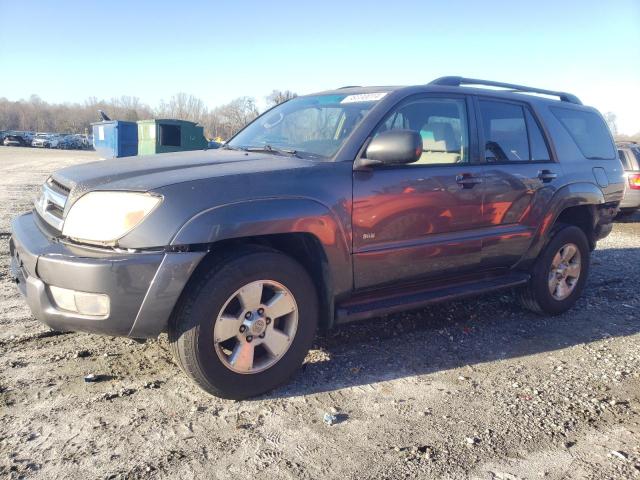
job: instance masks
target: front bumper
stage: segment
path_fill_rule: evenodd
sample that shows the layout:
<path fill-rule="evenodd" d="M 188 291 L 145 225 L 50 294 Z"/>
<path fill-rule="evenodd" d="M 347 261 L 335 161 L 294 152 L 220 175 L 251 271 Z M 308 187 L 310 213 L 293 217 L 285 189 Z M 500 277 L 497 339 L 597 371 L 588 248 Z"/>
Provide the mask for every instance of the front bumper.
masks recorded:
<path fill-rule="evenodd" d="M 11 257 L 11 273 L 34 315 L 41 321 L 54 329 L 64 331 L 79 331 L 137 338 L 152 338 L 166 331 L 170 314 L 187 281 L 206 252 L 147 252 L 125 253 L 74 246 L 62 243 L 47 234 L 45 228 L 39 226 L 40 219 L 33 213 L 29 213 L 13 219 L 10 245 Z M 50 285 L 68 289 L 109 295 L 111 307 L 107 317 L 93 317 L 59 309 L 52 300 L 48 289 Z"/>

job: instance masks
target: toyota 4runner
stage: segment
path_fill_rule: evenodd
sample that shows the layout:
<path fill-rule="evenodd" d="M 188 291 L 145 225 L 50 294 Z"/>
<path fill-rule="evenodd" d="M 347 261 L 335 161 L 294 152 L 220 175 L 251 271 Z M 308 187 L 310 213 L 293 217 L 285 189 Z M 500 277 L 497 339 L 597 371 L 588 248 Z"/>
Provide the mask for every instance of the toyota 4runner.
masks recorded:
<path fill-rule="evenodd" d="M 84 164 L 59 170 L 47 180 L 33 210 L 13 220 L 11 242 L 12 272 L 34 315 L 54 329 L 151 339 L 166 331 L 178 365 L 205 391 L 231 399 L 258 395 L 289 379 L 303 361 L 317 329 L 461 297 L 515 287 L 524 307 L 542 314 L 558 315 L 574 305 L 586 284 L 591 250 L 609 233 L 625 188 L 621 163 L 602 116 L 571 94 L 459 77 L 443 77 L 426 85 L 406 87 L 350 87 L 294 98 L 264 113 L 218 150 L 175 153 Z"/>

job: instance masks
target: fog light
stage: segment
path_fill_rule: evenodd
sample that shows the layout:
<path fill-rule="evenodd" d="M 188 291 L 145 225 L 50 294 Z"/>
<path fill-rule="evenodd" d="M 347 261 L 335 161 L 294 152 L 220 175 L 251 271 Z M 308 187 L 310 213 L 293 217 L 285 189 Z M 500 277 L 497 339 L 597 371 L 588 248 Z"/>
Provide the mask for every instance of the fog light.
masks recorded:
<path fill-rule="evenodd" d="M 61 309 L 85 315 L 94 316 L 108 316 L 110 308 L 110 301 L 108 295 L 84 292 L 77 291 L 53 286 L 49 286 L 50 292 L 57 307 Z"/>

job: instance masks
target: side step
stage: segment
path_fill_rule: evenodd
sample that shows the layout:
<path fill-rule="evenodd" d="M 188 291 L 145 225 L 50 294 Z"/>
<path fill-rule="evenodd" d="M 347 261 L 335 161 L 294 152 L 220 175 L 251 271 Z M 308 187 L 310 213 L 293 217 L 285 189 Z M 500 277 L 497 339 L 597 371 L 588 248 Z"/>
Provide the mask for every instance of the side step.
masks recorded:
<path fill-rule="evenodd" d="M 502 276 L 458 283 L 442 287 L 433 287 L 421 290 L 414 288 L 400 294 L 396 293 L 374 297 L 370 293 L 369 298 L 352 298 L 336 307 L 336 323 L 342 323 L 370 318 L 392 313 L 419 308 L 429 304 L 480 295 L 489 292 L 524 285 L 530 280 L 530 274 L 522 272 L 512 272 Z"/>

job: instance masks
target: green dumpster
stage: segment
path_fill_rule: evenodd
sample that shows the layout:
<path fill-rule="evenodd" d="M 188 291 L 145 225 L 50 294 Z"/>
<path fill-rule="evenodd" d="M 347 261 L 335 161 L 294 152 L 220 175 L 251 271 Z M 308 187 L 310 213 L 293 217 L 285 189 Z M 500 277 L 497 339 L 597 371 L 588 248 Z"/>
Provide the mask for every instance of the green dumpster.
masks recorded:
<path fill-rule="evenodd" d="M 183 120 L 167 119 L 138 120 L 138 155 L 149 155 L 160 153 L 205 149 L 207 148 L 207 141 L 204 136 L 203 127 L 193 122 Z"/>

